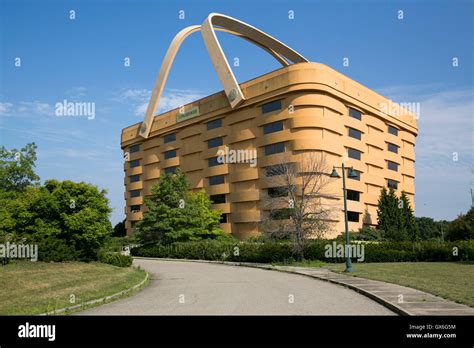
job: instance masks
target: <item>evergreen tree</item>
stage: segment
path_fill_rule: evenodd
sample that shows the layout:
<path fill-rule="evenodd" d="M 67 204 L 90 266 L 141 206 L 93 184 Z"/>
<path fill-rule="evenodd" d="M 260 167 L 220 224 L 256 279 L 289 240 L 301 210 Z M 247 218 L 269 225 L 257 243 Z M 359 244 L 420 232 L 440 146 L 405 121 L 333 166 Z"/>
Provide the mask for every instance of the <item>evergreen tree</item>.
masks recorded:
<path fill-rule="evenodd" d="M 401 228 L 404 232 L 403 233 L 407 235 L 408 239 L 412 241 L 415 241 L 419 239 L 419 233 L 417 225 L 415 221 L 414 213 L 409 200 L 405 192 L 403 190 L 400 197 L 401 209 Z"/>
<path fill-rule="evenodd" d="M 145 199 L 148 211 L 144 213 L 143 219 L 136 226 L 138 239 L 145 243 L 156 242 L 170 243 L 178 241 L 183 241 L 204 239 L 225 238 L 225 232 L 219 228 L 219 222 L 222 212 L 211 209 L 211 201 L 204 191 L 192 192 L 188 192 L 188 184 L 184 173 L 179 170 L 173 174 L 166 174 L 161 177 L 158 183 L 153 186 L 151 190 L 153 197 Z"/>

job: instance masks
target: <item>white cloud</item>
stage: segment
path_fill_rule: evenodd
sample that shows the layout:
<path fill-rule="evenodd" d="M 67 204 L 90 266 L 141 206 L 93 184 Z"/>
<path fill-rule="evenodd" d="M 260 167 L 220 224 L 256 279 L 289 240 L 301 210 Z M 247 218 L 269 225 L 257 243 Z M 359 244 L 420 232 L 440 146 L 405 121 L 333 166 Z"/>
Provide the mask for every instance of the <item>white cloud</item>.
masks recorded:
<path fill-rule="evenodd" d="M 10 116 L 12 115 L 12 111 L 13 105 L 12 103 L 4 102 L 0 102 L 0 116 Z"/>
<path fill-rule="evenodd" d="M 74 100 L 78 100 L 85 97 L 86 96 L 87 88 L 82 86 L 78 86 L 80 87 L 73 87 L 65 92 L 65 94 L 69 99 Z"/>
<path fill-rule="evenodd" d="M 199 99 L 203 98 L 205 94 L 196 90 L 180 89 L 165 90 L 162 96 L 158 108 L 157 113 L 162 113 L 168 111 Z M 113 99 L 122 103 L 129 104 L 134 115 L 141 117 L 143 117 L 146 111 L 151 95 L 151 91 L 146 89 L 129 89 L 121 92 L 118 97 Z"/>

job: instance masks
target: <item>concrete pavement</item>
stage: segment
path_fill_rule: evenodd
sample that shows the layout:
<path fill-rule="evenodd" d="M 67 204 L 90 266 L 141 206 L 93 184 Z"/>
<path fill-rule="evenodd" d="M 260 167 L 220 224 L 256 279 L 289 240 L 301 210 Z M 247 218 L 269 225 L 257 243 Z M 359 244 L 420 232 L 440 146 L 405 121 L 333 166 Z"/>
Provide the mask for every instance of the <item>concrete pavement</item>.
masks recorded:
<path fill-rule="evenodd" d="M 251 315 L 394 315 L 394 312 L 356 292 L 331 283 L 294 274 L 262 270 L 262 269 L 207 263 L 156 260 L 148 259 L 135 259 L 134 263 L 148 271 L 150 275 L 150 284 L 134 296 L 110 303 L 78 313 L 80 315 Z"/>

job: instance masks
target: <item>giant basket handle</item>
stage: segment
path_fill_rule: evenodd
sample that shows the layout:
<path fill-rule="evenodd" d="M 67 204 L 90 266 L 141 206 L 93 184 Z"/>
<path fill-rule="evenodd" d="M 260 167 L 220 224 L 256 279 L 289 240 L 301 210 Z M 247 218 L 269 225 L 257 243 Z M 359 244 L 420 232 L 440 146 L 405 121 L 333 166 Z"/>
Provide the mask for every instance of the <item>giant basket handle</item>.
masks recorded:
<path fill-rule="evenodd" d="M 295 51 L 269 35 L 252 26 L 228 16 L 212 13 L 207 18 L 201 26 L 197 25 L 188 27 L 182 30 L 175 36 L 170 45 L 163 60 L 145 115 L 145 118 L 140 128 L 139 134 L 144 138 L 148 138 L 153 122 L 153 116 L 157 108 L 171 67 L 175 57 L 182 43 L 188 36 L 197 31 L 201 30 L 202 35 L 211 60 L 225 91 L 231 107 L 234 108 L 245 100 L 239 84 L 238 84 L 216 36 L 215 30 L 226 32 L 242 38 L 264 49 L 277 59 L 284 66 L 289 65 L 288 60 L 294 63 L 303 62 L 308 62 L 308 60 Z"/>

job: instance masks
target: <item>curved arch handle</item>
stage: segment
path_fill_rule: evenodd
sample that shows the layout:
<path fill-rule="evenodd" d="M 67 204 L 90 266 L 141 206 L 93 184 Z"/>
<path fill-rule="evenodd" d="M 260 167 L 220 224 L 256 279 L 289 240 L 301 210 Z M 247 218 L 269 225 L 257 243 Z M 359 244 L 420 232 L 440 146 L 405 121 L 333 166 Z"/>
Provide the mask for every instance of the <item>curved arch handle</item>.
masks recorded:
<path fill-rule="evenodd" d="M 307 62 L 308 60 L 295 51 L 269 35 L 245 23 L 224 15 L 214 13 L 209 15 L 202 25 L 195 25 L 182 29 L 173 39 L 168 49 L 164 58 L 146 111 L 144 120 L 141 125 L 139 135 L 144 138 L 148 138 L 153 122 L 153 116 L 157 108 L 171 67 L 175 57 L 182 43 L 188 36 L 197 31 L 201 30 L 202 35 L 211 60 L 225 91 L 232 109 L 245 100 L 245 99 L 219 43 L 214 30 L 222 31 L 242 38 L 264 49 L 274 57 L 284 66 L 289 65 L 287 59 L 294 63 L 301 62 Z M 214 29 L 214 25 L 219 26 Z"/>

